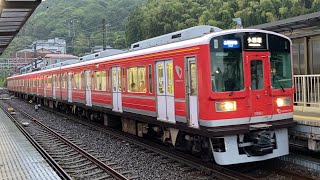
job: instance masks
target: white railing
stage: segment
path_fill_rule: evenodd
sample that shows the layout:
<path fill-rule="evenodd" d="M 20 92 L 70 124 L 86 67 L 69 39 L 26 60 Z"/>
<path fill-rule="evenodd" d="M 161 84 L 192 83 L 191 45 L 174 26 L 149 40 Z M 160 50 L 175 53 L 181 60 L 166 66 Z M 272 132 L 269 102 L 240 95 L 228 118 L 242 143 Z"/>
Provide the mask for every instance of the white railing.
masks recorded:
<path fill-rule="evenodd" d="M 296 107 L 299 107 L 315 109 L 316 108 L 320 113 L 320 75 L 295 75 L 294 78 L 295 93 L 294 96 L 294 103 Z"/>

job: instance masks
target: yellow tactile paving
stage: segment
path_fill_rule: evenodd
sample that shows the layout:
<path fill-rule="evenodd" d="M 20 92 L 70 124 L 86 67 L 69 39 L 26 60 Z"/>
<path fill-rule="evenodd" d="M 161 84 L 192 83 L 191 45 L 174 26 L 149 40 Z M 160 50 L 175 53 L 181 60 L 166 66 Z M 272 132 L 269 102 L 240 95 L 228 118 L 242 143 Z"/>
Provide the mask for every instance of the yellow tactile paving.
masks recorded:
<path fill-rule="evenodd" d="M 304 120 L 315 120 L 320 121 L 320 117 L 305 116 L 297 115 L 293 115 L 294 120 L 295 119 Z"/>

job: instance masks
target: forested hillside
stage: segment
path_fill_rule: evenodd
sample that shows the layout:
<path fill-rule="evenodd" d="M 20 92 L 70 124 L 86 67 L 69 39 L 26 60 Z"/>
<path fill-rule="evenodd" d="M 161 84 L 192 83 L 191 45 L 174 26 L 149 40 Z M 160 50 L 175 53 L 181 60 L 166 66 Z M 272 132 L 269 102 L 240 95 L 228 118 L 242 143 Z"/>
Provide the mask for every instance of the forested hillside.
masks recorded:
<path fill-rule="evenodd" d="M 237 25 L 231 20 L 234 18 L 241 17 L 244 27 L 269 22 L 318 11 L 320 11 L 320 0 L 169 0 L 149 0 L 147 4 L 141 6 L 130 15 L 126 28 L 127 40 L 129 44 L 140 40 L 175 31 L 198 25 L 213 25 L 225 29 L 233 28 Z"/>
<path fill-rule="evenodd" d="M 123 48 L 127 47 L 134 42 L 197 25 L 211 25 L 226 29 L 236 27 L 231 18 L 242 17 L 243 27 L 264 23 L 299 15 L 314 12 L 320 10 L 320 0 L 45 0 L 39 7 L 7 50 L 4 55 L 8 56 L 11 52 L 25 48 L 37 39 L 47 39 L 56 37 L 60 37 L 67 40 L 68 52 L 78 55 L 82 55 L 95 45 L 102 45 L 102 19 L 106 19 L 107 27 L 107 44 L 117 48 Z"/>
<path fill-rule="evenodd" d="M 7 56 L 13 51 L 25 48 L 37 39 L 47 39 L 56 37 L 60 37 L 67 40 L 68 52 L 80 55 L 89 51 L 89 47 L 96 45 L 102 45 L 102 19 L 106 19 L 107 29 L 107 44 L 119 48 L 126 47 L 125 36 L 125 26 L 124 26 L 126 19 L 129 15 L 137 6 L 141 6 L 147 0 L 47 0 L 42 2 L 25 26 L 20 32 L 11 45 L 5 52 Z"/>

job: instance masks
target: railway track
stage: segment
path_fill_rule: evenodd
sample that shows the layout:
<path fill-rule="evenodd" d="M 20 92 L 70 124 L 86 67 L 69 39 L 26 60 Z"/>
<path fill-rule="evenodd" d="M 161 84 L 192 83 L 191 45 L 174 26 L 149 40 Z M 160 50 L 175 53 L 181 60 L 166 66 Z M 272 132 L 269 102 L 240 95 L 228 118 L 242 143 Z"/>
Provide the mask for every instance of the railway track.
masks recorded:
<path fill-rule="evenodd" d="M 134 145 L 145 151 L 147 151 L 156 155 L 159 154 L 175 161 L 181 163 L 209 174 L 213 177 L 220 179 L 232 179 L 236 180 L 245 179 L 249 179 L 249 180 L 265 178 L 273 174 L 277 174 L 281 176 L 287 177 L 288 179 L 303 180 L 312 180 L 313 178 L 278 168 L 274 167 L 268 168 L 267 172 L 262 174 L 267 174 L 266 176 L 252 175 L 252 173 L 242 173 L 236 169 L 232 169 L 219 166 L 209 162 L 204 162 L 199 159 L 181 152 L 174 151 L 169 148 L 129 134 L 116 130 L 106 127 L 102 127 L 101 124 L 85 121 L 80 119 L 76 116 L 62 113 L 46 107 L 42 107 L 42 109 L 56 114 L 66 119 L 71 120 L 89 127 L 96 130 L 103 132 L 115 137 L 123 140 L 129 142 Z"/>
<path fill-rule="evenodd" d="M 19 109 L 14 109 L 29 119 L 30 119 L 30 123 L 22 123 L 23 125 L 14 117 L 10 113 L 2 104 L 0 107 L 28 138 L 37 148 L 38 150 L 41 149 L 41 153 L 45 158 L 49 160 L 51 166 L 58 172 L 59 176 L 63 179 L 95 179 L 93 180 L 111 179 L 126 180 L 139 178 L 130 171 L 123 171 L 121 166 L 119 166 L 115 163 L 109 161 L 109 159 L 104 159 L 104 157 L 94 156 L 90 150 L 76 140 L 73 139 L 56 131 L 42 123 L 24 111 Z M 28 133 L 28 130 L 33 127 L 33 133 Z"/>

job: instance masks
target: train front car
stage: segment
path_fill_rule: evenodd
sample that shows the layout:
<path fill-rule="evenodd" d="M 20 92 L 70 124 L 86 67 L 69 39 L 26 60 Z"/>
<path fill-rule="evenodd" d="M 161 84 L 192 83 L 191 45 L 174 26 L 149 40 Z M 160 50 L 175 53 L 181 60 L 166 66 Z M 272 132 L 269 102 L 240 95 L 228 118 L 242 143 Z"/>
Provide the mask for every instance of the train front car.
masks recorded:
<path fill-rule="evenodd" d="M 294 125 L 293 118 L 293 89 L 291 53 L 291 43 L 290 39 L 282 35 L 266 31 L 258 30 L 232 30 L 219 33 L 210 40 L 210 70 L 205 66 L 210 73 L 199 89 L 208 89 L 209 92 L 199 92 L 199 104 L 200 123 L 201 127 L 205 127 L 207 131 L 221 135 L 220 137 L 210 138 L 211 147 L 215 161 L 219 164 L 224 165 L 258 161 L 274 158 L 288 154 L 288 132 L 287 128 Z M 210 94 L 209 100 L 205 94 Z"/>

